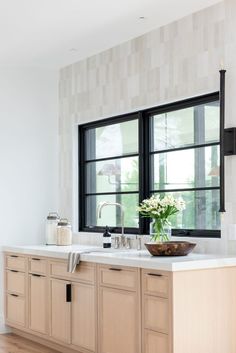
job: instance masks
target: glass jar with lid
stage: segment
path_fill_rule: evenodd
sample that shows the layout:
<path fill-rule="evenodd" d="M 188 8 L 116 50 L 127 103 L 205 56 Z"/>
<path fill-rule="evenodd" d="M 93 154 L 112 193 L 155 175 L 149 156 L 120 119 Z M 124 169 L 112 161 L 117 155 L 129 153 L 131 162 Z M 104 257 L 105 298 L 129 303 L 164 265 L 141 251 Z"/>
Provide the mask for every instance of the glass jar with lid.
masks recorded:
<path fill-rule="evenodd" d="M 60 219 L 57 226 L 57 245 L 62 246 L 72 245 L 72 232 L 71 225 L 68 220 L 69 219 L 64 218 L 62 219 Z"/>
<path fill-rule="evenodd" d="M 59 219 L 58 213 L 54 212 L 50 212 L 47 217 L 46 222 L 46 245 L 56 245 L 57 241 L 57 227 Z"/>

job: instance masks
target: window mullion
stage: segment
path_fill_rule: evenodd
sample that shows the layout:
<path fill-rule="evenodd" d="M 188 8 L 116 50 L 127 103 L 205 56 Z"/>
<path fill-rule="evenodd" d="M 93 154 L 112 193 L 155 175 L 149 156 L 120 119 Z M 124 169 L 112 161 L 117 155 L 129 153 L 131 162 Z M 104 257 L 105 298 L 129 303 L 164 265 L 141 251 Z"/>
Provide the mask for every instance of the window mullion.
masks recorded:
<path fill-rule="evenodd" d="M 140 112 L 139 117 L 139 153 L 140 157 L 139 166 L 139 181 L 140 187 L 139 198 L 139 202 L 140 202 L 149 196 L 150 192 L 150 132 L 149 130 L 150 118 L 146 115 Z M 139 230 L 141 234 L 148 234 L 149 223 L 147 219 L 139 216 L 139 220 L 140 224 Z"/>

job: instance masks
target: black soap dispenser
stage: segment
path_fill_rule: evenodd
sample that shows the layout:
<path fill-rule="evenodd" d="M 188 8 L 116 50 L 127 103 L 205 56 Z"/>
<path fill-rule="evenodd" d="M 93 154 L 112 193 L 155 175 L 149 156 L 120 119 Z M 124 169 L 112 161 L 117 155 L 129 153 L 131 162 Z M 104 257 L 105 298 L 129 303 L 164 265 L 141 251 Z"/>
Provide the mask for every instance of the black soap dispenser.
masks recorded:
<path fill-rule="evenodd" d="M 111 248 L 111 232 L 110 234 L 108 226 L 106 226 L 105 231 L 103 234 L 103 248 Z"/>

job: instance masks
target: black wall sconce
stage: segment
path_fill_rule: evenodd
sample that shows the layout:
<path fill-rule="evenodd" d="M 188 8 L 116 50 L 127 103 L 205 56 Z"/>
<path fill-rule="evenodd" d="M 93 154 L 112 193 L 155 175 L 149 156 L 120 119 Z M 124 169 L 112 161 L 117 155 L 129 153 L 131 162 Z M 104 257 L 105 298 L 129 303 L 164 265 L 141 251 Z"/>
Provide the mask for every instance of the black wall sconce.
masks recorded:
<path fill-rule="evenodd" d="M 226 70 L 222 69 L 220 71 L 220 208 L 219 212 L 225 212 L 225 159 L 224 161 L 225 156 L 229 156 L 236 155 L 236 127 L 230 128 L 225 129 L 225 82 Z"/>
<path fill-rule="evenodd" d="M 225 131 L 225 80 L 226 70 L 222 69 L 220 71 L 220 207 L 219 212 L 225 212 L 225 173 L 224 160 L 225 136 L 224 129 Z"/>

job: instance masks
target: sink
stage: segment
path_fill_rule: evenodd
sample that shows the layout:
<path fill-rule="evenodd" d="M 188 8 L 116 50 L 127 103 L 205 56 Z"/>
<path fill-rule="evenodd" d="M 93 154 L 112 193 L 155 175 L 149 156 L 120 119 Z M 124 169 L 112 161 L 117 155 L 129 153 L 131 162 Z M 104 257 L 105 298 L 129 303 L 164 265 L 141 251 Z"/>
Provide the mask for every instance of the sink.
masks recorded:
<path fill-rule="evenodd" d="M 124 255 L 131 256 L 136 256 L 140 254 L 140 253 L 144 251 L 148 253 L 146 250 L 141 251 L 139 250 L 133 249 L 129 249 L 123 248 L 125 249 L 120 248 L 118 249 L 110 248 L 106 249 L 102 248 L 101 249 L 97 249 L 93 251 L 89 252 L 92 254 L 103 255 L 108 254 L 112 256 L 112 255 L 116 255 L 120 256 Z"/>

